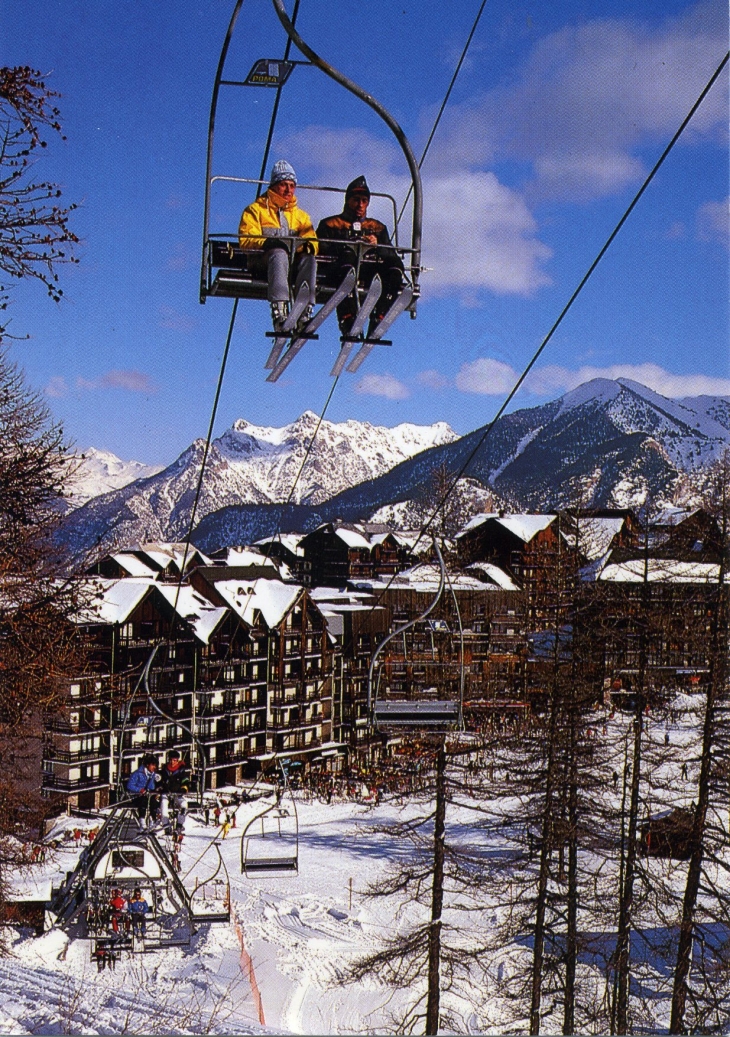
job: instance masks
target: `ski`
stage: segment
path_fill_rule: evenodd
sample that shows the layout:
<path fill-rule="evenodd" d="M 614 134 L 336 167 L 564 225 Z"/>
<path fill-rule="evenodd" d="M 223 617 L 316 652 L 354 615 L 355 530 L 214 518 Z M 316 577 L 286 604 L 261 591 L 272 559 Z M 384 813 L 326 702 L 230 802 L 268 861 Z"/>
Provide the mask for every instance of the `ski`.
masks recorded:
<path fill-rule="evenodd" d="M 393 303 L 383 318 L 372 332 L 365 340 L 358 352 L 347 366 L 347 372 L 355 373 L 370 353 L 376 344 L 391 344 L 383 340 L 383 336 L 397 318 L 411 303 L 413 296 L 413 288 L 407 285 Z"/>
<path fill-rule="evenodd" d="M 271 375 L 266 380 L 274 383 L 280 376 L 294 357 L 336 308 L 352 291 L 355 285 L 355 272 L 353 268 L 349 268 L 345 278 L 329 298 L 306 325 L 301 335 L 294 338 L 289 348 L 282 358 L 280 350 L 277 355 Z"/>
<path fill-rule="evenodd" d="M 371 283 L 366 296 L 358 312 L 348 335 L 342 337 L 342 347 L 331 372 L 331 376 L 336 377 L 340 375 L 346 364 L 355 342 L 359 340 L 364 327 L 382 292 L 382 282 L 377 274 Z"/>
<path fill-rule="evenodd" d="M 310 291 L 308 283 L 304 281 L 300 286 L 290 311 L 284 323 L 278 331 L 267 333 L 267 337 L 274 337 L 275 341 L 265 365 L 266 369 L 275 367 L 281 353 L 295 328 L 297 321 L 309 302 Z"/>

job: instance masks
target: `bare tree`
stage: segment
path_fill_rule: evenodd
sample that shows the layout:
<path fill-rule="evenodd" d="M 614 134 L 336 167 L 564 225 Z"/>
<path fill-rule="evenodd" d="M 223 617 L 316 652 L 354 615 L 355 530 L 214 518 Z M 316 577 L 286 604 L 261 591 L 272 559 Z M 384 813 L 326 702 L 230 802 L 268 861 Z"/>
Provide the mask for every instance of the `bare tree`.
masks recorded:
<path fill-rule="evenodd" d="M 62 294 L 55 268 L 59 262 L 75 260 L 68 250 L 79 240 L 68 225 L 69 214 L 76 206 L 62 206 L 60 189 L 52 183 L 33 178 L 36 150 L 47 146 L 42 133 L 48 129 L 60 135 L 59 111 L 55 104 L 57 94 L 47 88 L 39 72 L 26 66 L 0 68 L 0 270 L 15 280 L 30 277 L 40 280 L 54 300 L 59 300 Z M 6 306 L 8 287 L 0 284 L 0 306 Z"/>
<path fill-rule="evenodd" d="M 54 537 L 61 512 L 59 506 L 72 463 L 61 427 L 51 419 L 39 396 L 30 390 L 1 343 L 6 331 L 0 327 L 0 754 L 3 765 L 0 786 L 0 899 L 7 867 L 26 862 L 15 837 L 28 837 L 46 808 L 40 797 L 40 742 L 43 731 L 43 713 L 61 709 L 70 676 L 80 671 L 82 662 L 71 621 L 78 607 L 76 591 Z M 46 129 L 61 134 L 54 93 L 48 90 L 38 73 L 27 67 L 0 68 L 0 269 L 13 278 L 39 279 L 55 301 L 62 295 L 54 265 L 71 258 L 65 250 L 77 240 L 67 223 L 71 209 L 55 201 L 61 193 L 53 184 L 33 178 L 36 150 L 47 146 L 42 134 Z M 7 287 L 0 285 L 0 308 L 7 305 Z"/>

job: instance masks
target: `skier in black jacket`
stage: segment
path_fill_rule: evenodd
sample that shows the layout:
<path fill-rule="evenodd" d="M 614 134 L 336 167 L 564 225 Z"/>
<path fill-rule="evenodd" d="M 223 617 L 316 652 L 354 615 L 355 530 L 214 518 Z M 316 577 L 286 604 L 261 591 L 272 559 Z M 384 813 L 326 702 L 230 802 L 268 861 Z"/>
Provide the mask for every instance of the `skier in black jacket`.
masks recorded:
<path fill-rule="evenodd" d="M 377 273 L 383 283 L 383 290 L 370 319 L 368 336 L 380 322 L 401 290 L 404 271 L 403 263 L 392 245 L 387 228 L 382 222 L 367 216 L 371 193 L 365 177 L 361 176 L 351 182 L 346 189 L 343 213 L 322 219 L 317 228 L 317 237 L 320 242 L 320 256 L 333 258 L 335 262 L 331 279 L 332 285 L 341 283 L 350 267 L 357 267 L 358 246 L 361 250 L 360 281 L 368 286 Z M 337 308 L 339 325 L 343 334 L 348 335 L 356 314 L 355 299 L 349 295 Z M 363 249 L 361 245 L 372 245 L 372 249 Z"/>

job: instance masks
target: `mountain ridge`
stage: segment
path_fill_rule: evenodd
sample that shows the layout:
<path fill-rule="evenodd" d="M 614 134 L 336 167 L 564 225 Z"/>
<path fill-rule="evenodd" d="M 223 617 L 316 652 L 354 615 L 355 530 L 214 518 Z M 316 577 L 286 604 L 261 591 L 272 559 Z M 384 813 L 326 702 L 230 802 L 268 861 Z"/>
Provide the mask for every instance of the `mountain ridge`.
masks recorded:
<path fill-rule="evenodd" d="M 443 421 L 432 426 L 401 425 L 388 429 L 350 420 L 337 425 L 322 421 L 295 494 L 290 494 L 319 419 L 310 411 L 281 429 L 257 426 L 240 419 L 211 444 L 193 541 L 205 550 L 251 541 L 278 531 L 307 531 L 321 522 L 336 519 L 354 521 L 368 517 L 384 507 L 423 498 L 439 469 L 452 479 L 460 473 L 512 510 L 547 511 L 577 503 L 595 507 L 637 507 L 647 501 L 670 502 L 680 490 L 691 497 L 692 483 L 730 444 L 730 399 L 723 397 L 669 399 L 630 379 L 595 379 L 544 405 L 516 410 L 459 438 Z M 163 471 L 92 500 L 65 518 L 61 536 L 75 553 L 114 548 L 147 539 L 178 540 L 187 536 L 204 443 L 198 439 Z"/>

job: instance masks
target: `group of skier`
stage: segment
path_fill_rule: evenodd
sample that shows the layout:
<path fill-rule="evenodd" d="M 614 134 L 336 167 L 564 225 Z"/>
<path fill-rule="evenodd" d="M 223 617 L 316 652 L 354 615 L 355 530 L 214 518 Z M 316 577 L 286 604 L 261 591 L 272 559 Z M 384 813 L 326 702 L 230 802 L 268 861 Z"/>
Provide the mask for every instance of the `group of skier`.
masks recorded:
<path fill-rule="evenodd" d="M 274 330 L 300 334 L 306 331 L 314 310 L 318 257 L 324 261 L 320 266 L 320 279 L 336 290 L 342 285 L 337 311 L 341 334 L 346 338 L 352 334 L 358 310 L 356 281 L 369 290 L 362 307 L 370 312 L 366 340 L 376 336 L 389 310 L 400 294 L 404 283 L 404 267 L 383 223 L 366 215 L 372 194 L 364 176 L 359 176 L 347 186 L 342 213 L 321 220 L 315 230 L 310 216 L 298 206 L 296 194 L 297 176 L 292 166 L 284 159 L 273 164 L 268 189 L 243 211 L 239 228 L 240 248 L 261 250 L 260 260 L 254 257 L 254 266 L 267 280 Z M 297 312 L 290 315 L 290 283 Z"/>
<path fill-rule="evenodd" d="M 167 755 L 167 760 L 158 773 L 157 757 L 145 754 L 139 766 L 131 775 L 126 784 L 126 789 L 141 818 L 153 823 L 157 821 L 163 799 L 167 809 L 167 815 L 164 819 L 166 828 L 179 830 L 183 829 L 187 808 L 187 796 L 190 786 L 190 773 L 178 750 L 172 750 Z"/>

